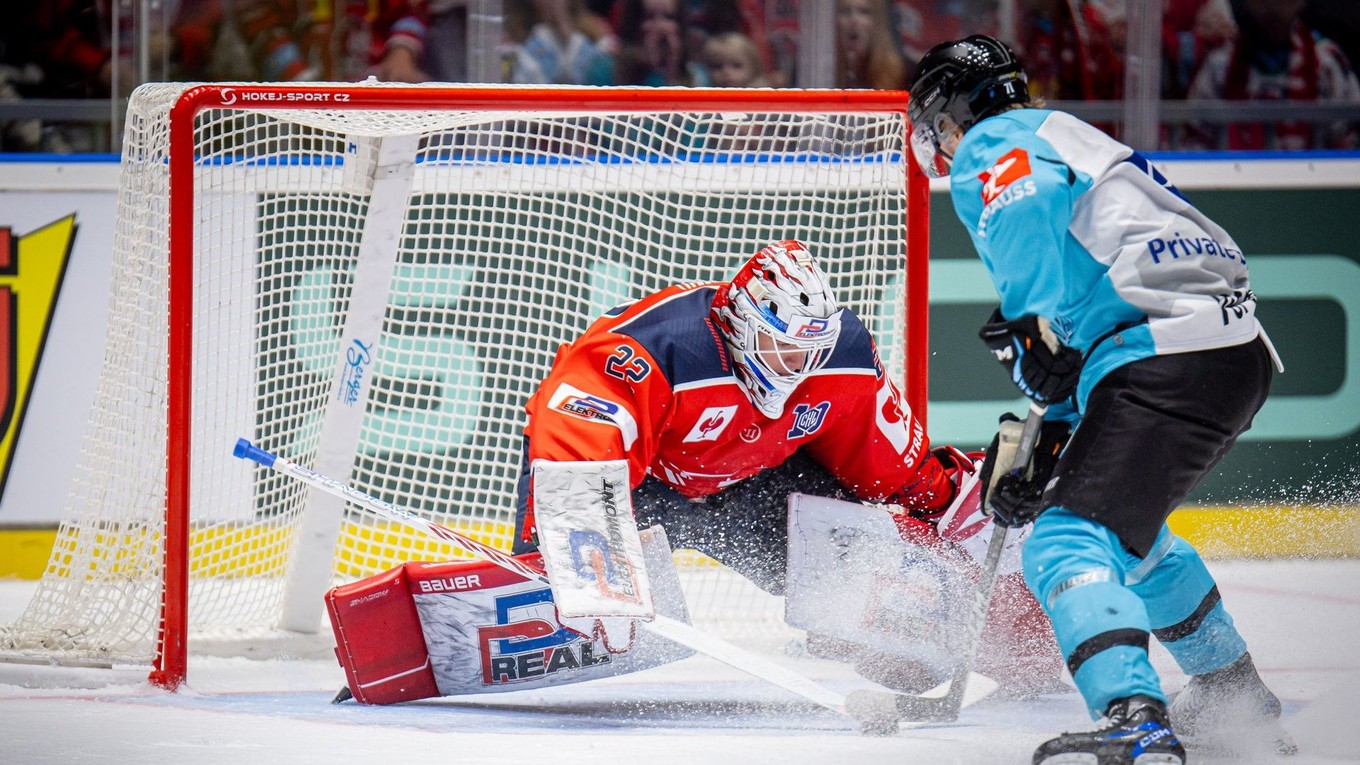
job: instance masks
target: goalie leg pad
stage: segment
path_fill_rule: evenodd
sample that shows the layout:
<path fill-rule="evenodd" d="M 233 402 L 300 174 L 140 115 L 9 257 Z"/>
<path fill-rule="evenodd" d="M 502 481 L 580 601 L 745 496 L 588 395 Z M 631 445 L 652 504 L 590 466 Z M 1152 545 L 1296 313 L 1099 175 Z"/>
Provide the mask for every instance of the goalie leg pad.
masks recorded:
<path fill-rule="evenodd" d="M 439 695 L 406 568 L 399 567 L 367 579 L 334 588 L 324 598 L 336 640 L 336 655 L 345 672 L 347 685 L 356 701 L 366 704 L 389 704 Z"/>
<path fill-rule="evenodd" d="M 489 562 L 477 561 L 411 563 L 365 580 L 333 589 L 327 597 L 339 647 L 336 651 L 356 700 L 368 704 L 386 704 L 434 696 L 491 693 L 573 683 L 635 672 L 691 656 L 692 651 L 643 631 L 630 652 L 616 656 L 593 629 L 584 637 L 557 617 L 551 589 L 537 580 L 529 580 Z M 689 622 L 665 533 L 657 527 L 641 533 L 648 568 L 654 572 L 658 611 L 678 621 Z M 526 563 L 537 564 L 538 555 L 521 556 Z"/>

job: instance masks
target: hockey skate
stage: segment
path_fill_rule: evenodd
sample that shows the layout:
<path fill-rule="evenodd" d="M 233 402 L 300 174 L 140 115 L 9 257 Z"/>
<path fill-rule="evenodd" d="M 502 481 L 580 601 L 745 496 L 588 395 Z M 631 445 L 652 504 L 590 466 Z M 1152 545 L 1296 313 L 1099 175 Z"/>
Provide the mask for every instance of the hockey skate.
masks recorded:
<path fill-rule="evenodd" d="M 1288 755 L 1296 754 L 1297 748 L 1280 722 L 1281 702 L 1263 683 L 1248 653 L 1231 664 L 1211 673 L 1193 676 L 1183 690 L 1173 697 L 1169 711 L 1171 720 L 1191 748 L 1241 753 L 1246 748 Z"/>
<path fill-rule="evenodd" d="M 1170 727 L 1165 705 L 1155 699 L 1144 696 L 1133 696 L 1112 702 L 1106 714 L 1107 726 L 1095 731 L 1064 734 L 1043 744 L 1036 750 L 1033 760 L 1034 765 L 1184 765 L 1185 750 Z"/>

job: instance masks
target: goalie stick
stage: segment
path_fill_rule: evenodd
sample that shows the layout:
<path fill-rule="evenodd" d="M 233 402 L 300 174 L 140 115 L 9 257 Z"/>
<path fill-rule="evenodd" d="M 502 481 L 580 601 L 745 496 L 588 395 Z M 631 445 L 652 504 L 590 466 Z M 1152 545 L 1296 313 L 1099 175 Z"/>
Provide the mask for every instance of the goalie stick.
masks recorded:
<path fill-rule="evenodd" d="M 854 690 L 846 697 L 846 711 L 862 723 L 865 732 L 879 735 L 893 732 L 901 720 L 929 722 L 951 722 L 957 719 L 962 708 L 978 698 L 978 691 L 971 690 L 979 678 L 991 684 L 991 689 L 980 694 L 984 696 L 997 687 L 995 681 L 977 674 L 973 670 L 985 626 L 1000 561 L 1010 528 L 996 526 L 990 540 L 972 605 L 970 629 L 958 663 L 948 682 L 948 692 L 942 696 L 926 695 L 918 696 L 875 690 Z M 1019 442 L 1008 472 L 1017 479 L 1025 469 L 1037 444 L 1046 408 L 1031 401 Z"/>
<path fill-rule="evenodd" d="M 250 460 L 326 492 L 343 498 L 360 507 L 443 540 L 463 551 L 531 580 L 551 584 L 544 571 L 447 527 L 427 520 L 409 511 L 365 493 L 349 485 L 324 475 L 260 448 L 243 438 L 237 441 L 233 453 L 236 457 Z M 844 696 L 803 676 L 682 622 L 657 613 L 652 621 L 639 623 L 643 629 L 722 662 L 736 669 L 785 689 L 811 702 L 843 714 L 847 714 Z"/>

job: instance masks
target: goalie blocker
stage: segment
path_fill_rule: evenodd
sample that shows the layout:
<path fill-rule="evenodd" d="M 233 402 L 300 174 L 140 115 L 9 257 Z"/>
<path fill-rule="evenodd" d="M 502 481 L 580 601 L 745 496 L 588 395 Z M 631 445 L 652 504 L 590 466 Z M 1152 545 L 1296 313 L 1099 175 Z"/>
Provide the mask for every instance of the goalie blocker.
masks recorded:
<path fill-rule="evenodd" d="M 486 561 L 411 562 L 366 579 L 334 588 L 324 598 L 336 640 L 336 653 L 353 699 L 366 704 L 388 704 L 430 697 L 501 692 L 564 684 L 635 672 L 686 658 L 692 651 L 645 632 L 639 635 L 626 655 L 612 653 L 601 638 L 584 636 L 558 619 L 552 591 L 546 586 Z M 651 574 L 660 613 L 688 623 L 688 618 L 664 533 L 658 527 L 642 533 L 642 551 Z M 538 554 L 520 556 L 530 565 L 537 565 Z"/>

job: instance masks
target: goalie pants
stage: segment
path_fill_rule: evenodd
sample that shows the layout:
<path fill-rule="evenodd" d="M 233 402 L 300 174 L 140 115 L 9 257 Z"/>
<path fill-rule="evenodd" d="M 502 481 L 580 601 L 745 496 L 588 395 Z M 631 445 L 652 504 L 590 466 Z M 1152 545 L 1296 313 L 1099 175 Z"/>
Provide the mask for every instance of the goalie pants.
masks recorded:
<path fill-rule="evenodd" d="M 1138 694 L 1166 700 L 1148 657 L 1149 637 L 1156 636 L 1187 674 L 1202 674 L 1224 667 L 1244 654 L 1246 645 L 1223 606 L 1215 582 L 1195 549 L 1169 532 L 1164 520 L 1231 448 L 1265 400 L 1270 384 L 1271 362 L 1264 344 L 1258 340 L 1238 347 L 1150 358 L 1113 371 L 1092 390 L 1085 414 L 1056 468 L 1046 499 L 1050 506 L 1036 521 L 1022 553 L 1026 582 L 1051 619 L 1061 652 L 1093 718 L 1102 716 L 1112 701 Z"/>
<path fill-rule="evenodd" d="M 843 499 L 851 497 L 830 472 L 800 451 L 779 465 L 707 497 L 692 500 L 649 475 L 631 494 L 634 515 L 640 529 L 659 524 L 664 527 L 672 547 L 698 550 L 735 570 L 765 591 L 775 595 L 784 594 L 788 539 L 788 494 L 796 492 Z M 514 554 L 532 552 L 537 547 L 523 540 L 528 480 L 527 460 L 519 481 Z"/>

